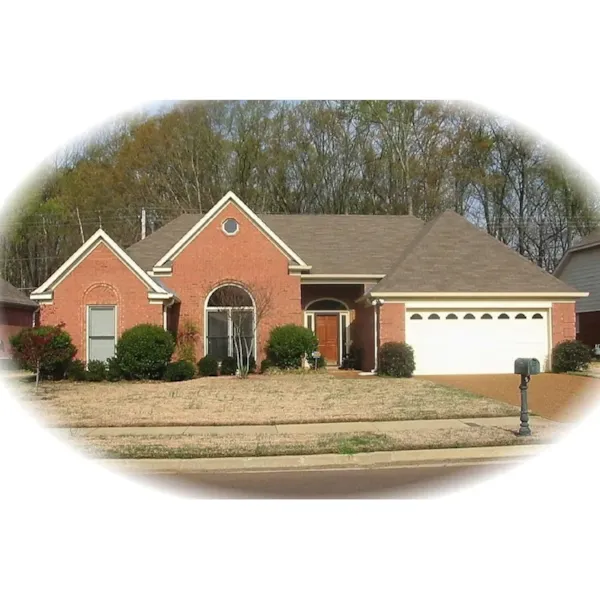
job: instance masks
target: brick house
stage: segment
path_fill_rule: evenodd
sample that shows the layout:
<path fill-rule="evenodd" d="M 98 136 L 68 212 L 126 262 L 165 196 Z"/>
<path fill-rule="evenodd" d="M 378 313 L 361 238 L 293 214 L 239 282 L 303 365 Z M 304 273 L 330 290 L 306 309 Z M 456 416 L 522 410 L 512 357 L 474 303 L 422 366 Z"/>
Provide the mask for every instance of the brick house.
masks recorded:
<path fill-rule="evenodd" d="M 137 323 L 153 323 L 178 333 L 191 323 L 197 328 L 197 357 L 210 353 L 220 358 L 232 353 L 232 322 L 239 318 L 246 338 L 253 343 L 260 362 L 270 330 L 278 324 L 293 323 L 311 328 L 319 338 L 320 351 L 330 365 L 338 365 L 352 343 L 362 351 L 362 370 L 376 369 L 378 347 L 388 341 L 406 341 L 414 347 L 418 374 L 449 373 L 512 373 L 514 357 L 535 356 L 548 369 L 552 345 L 575 336 L 575 300 L 586 295 L 571 288 L 450 210 L 427 223 L 411 216 L 369 215 L 295 215 L 255 214 L 230 191 L 205 215 L 185 214 L 125 250 L 100 229 L 30 296 L 41 303 L 41 321 L 46 324 L 65 322 L 82 360 L 112 356 L 118 335 Z"/>
<path fill-rule="evenodd" d="M 35 319 L 39 307 L 37 303 L 29 299 L 26 295 L 4 280 L 0 278 L 0 361 L 11 357 L 10 337 L 22 329 L 27 327 L 31 327 L 36 324 Z"/>

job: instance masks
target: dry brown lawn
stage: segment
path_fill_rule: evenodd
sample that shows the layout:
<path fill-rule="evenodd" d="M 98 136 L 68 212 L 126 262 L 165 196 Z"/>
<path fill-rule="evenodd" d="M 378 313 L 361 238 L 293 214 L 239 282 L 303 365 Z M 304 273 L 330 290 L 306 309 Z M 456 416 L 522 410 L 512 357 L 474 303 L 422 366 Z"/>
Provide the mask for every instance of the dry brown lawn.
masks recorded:
<path fill-rule="evenodd" d="M 153 382 L 86 383 L 52 382 L 41 384 L 37 394 L 31 382 L 15 384 L 25 405 L 46 425 L 57 427 L 78 427 L 266 424 L 459 418 L 518 415 L 517 408 L 501 402 L 423 380 L 368 377 L 351 379 L 338 378 L 328 374 L 255 376 L 247 380 L 232 378 L 204 378 L 175 383 Z"/>
<path fill-rule="evenodd" d="M 199 458 L 323 454 L 352 454 L 361 452 L 492 446 L 554 442 L 558 433 L 551 423 L 536 424 L 532 436 L 523 438 L 515 435 L 518 424 L 513 429 L 487 426 L 471 427 L 462 429 L 408 430 L 384 433 L 378 432 L 355 432 L 332 434 L 303 433 L 299 434 L 215 434 L 184 436 L 111 436 L 75 437 L 70 440 L 78 449 L 95 458 L 141 459 L 146 458 Z"/>

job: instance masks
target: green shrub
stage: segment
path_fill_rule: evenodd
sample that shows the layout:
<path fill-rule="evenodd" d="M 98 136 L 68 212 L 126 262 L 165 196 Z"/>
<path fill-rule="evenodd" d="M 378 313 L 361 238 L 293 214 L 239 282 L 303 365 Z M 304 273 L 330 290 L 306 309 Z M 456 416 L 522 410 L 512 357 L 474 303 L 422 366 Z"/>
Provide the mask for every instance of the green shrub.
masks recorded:
<path fill-rule="evenodd" d="M 206 355 L 205 357 L 201 358 L 198 364 L 198 372 L 201 377 L 214 376 L 218 376 L 219 367 L 218 362 L 216 358 L 210 355 Z"/>
<path fill-rule="evenodd" d="M 164 375 L 164 379 L 171 382 L 189 380 L 194 378 L 196 371 L 194 364 L 192 362 L 185 360 L 178 360 L 180 361 L 173 362 L 168 365 Z"/>
<path fill-rule="evenodd" d="M 221 363 L 220 370 L 220 375 L 228 376 L 231 375 L 235 375 L 238 367 L 236 358 L 227 356 L 229 357 L 224 358 Z"/>
<path fill-rule="evenodd" d="M 154 380 L 162 378 L 169 363 L 175 347 L 173 336 L 158 325 L 140 324 L 125 331 L 117 342 L 116 357 L 119 367 L 124 377 L 130 379 L 149 379 Z"/>
<path fill-rule="evenodd" d="M 410 377 L 414 374 L 415 367 L 414 352 L 411 346 L 405 343 L 388 342 L 381 346 L 379 354 L 378 374 L 394 377 Z"/>
<path fill-rule="evenodd" d="M 322 369 L 326 367 L 327 365 L 326 359 L 322 356 L 316 359 L 311 356 L 308 356 L 307 360 L 310 365 L 311 369 L 315 369 L 315 361 L 317 364 L 317 369 Z"/>
<path fill-rule="evenodd" d="M 107 369 L 105 361 L 95 360 L 90 360 L 87 365 L 87 380 L 89 381 L 96 382 L 105 381 L 107 376 Z"/>
<path fill-rule="evenodd" d="M 86 367 L 84 362 L 80 360 L 73 360 L 67 368 L 66 375 L 69 380 L 81 382 L 87 380 L 87 374 Z"/>
<path fill-rule="evenodd" d="M 266 358 L 262 360 L 260 368 L 260 373 L 262 374 L 266 373 L 269 369 L 273 368 L 273 363 L 267 358 Z"/>
<path fill-rule="evenodd" d="M 340 368 L 344 370 L 360 370 L 362 363 L 362 351 L 353 344 L 351 344 L 348 353 L 344 357 L 341 364 Z"/>
<path fill-rule="evenodd" d="M 306 356 L 310 357 L 312 353 L 317 350 L 318 344 L 317 338 L 313 332 L 307 328 L 292 324 L 275 327 L 271 332 L 269 340 L 267 344 L 267 358 L 271 361 L 273 366 L 283 369 L 294 369 L 302 367 L 302 359 Z"/>
<path fill-rule="evenodd" d="M 119 365 L 118 361 L 115 357 L 111 357 L 106 360 L 107 370 L 106 376 L 107 380 L 113 382 L 121 380 L 123 378 L 123 374 Z"/>
<path fill-rule="evenodd" d="M 64 379 L 68 368 L 77 352 L 70 335 L 64 329 L 64 323 L 56 326 L 44 326 L 33 328 L 25 328 L 9 339 L 16 359 L 21 367 L 37 373 L 39 368 L 39 378 L 44 379 Z"/>
<path fill-rule="evenodd" d="M 585 370 L 594 357 L 592 349 L 580 341 L 576 340 L 570 340 L 559 343 L 555 346 L 552 353 L 552 370 L 556 373 Z"/>

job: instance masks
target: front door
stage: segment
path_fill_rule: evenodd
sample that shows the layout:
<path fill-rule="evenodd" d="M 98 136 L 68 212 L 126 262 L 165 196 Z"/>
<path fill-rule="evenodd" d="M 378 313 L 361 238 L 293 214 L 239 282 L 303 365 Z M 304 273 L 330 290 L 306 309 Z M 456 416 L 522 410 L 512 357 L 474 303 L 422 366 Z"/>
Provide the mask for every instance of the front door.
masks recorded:
<path fill-rule="evenodd" d="M 319 351 L 328 364 L 337 364 L 339 360 L 339 315 L 335 314 L 329 314 L 325 315 L 316 315 L 315 333 L 319 341 Z"/>

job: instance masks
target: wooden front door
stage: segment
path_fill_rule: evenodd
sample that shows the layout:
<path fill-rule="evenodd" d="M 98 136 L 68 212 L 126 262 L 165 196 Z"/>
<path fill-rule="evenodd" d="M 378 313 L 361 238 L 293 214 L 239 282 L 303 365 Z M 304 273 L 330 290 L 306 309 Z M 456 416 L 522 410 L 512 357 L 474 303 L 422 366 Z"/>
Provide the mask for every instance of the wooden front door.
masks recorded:
<path fill-rule="evenodd" d="M 328 314 L 326 315 L 316 315 L 316 321 L 315 332 L 319 342 L 319 351 L 328 364 L 337 364 L 339 360 L 339 315 L 335 314 Z"/>

